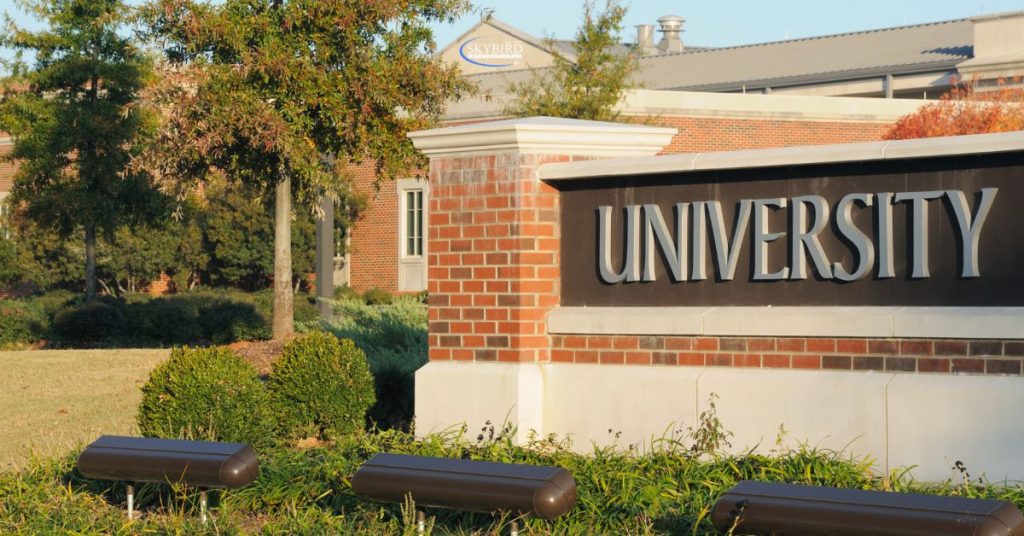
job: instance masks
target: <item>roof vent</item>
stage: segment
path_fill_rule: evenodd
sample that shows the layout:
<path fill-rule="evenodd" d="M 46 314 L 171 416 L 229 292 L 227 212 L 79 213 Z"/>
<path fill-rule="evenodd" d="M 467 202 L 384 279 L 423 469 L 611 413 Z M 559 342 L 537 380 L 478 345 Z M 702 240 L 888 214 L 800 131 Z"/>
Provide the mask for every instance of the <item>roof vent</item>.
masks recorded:
<path fill-rule="evenodd" d="M 636 41 L 637 49 L 642 56 L 647 56 L 659 54 L 659 50 L 654 44 L 654 37 L 655 27 L 651 24 L 636 25 L 637 34 Z"/>
<path fill-rule="evenodd" d="M 681 34 L 683 31 L 683 25 L 685 21 L 682 17 L 674 15 L 668 15 L 656 19 L 660 26 L 659 31 L 663 33 L 663 36 L 657 47 L 663 53 L 678 53 L 684 51 L 684 45 L 681 38 Z"/>

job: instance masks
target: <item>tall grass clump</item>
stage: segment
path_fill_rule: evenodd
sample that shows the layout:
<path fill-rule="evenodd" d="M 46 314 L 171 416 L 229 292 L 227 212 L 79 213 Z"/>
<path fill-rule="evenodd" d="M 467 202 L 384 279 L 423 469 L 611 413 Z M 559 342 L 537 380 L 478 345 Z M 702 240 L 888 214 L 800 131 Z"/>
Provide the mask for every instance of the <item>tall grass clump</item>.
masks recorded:
<path fill-rule="evenodd" d="M 359 299 L 343 299 L 332 302 L 335 320 L 324 325 L 325 329 L 340 338 L 352 340 L 365 354 L 373 377 L 377 401 L 368 413 L 368 418 L 380 429 L 408 429 L 412 420 L 414 404 L 414 376 L 416 371 L 427 362 L 427 309 L 420 300 L 412 296 L 398 296 L 388 305 L 369 305 Z"/>

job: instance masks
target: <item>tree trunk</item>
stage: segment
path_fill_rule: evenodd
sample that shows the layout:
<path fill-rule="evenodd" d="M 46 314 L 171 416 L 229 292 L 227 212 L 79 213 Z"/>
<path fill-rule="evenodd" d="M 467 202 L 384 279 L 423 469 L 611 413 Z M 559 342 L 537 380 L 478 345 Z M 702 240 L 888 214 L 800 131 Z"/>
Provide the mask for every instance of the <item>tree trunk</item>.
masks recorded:
<path fill-rule="evenodd" d="M 96 269 L 96 227 L 95 223 L 90 222 L 86 224 L 85 235 L 86 268 L 85 273 L 86 302 L 91 303 L 95 301 L 97 296 Z"/>
<path fill-rule="evenodd" d="M 282 173 L 276 185 L 275 205 L 274 274 L 274 299 L 272 329 L 272 335 L 275 340 L 284 340 L 293 333 L 293 310 L 291 240 L 291 183 L 290 178 L 286 173 Z"/>

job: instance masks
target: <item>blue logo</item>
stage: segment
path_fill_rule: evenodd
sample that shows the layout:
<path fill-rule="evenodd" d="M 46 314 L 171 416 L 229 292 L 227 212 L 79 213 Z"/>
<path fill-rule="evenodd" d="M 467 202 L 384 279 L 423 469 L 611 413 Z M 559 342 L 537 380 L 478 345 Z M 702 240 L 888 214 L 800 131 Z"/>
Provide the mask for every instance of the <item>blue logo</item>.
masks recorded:
<path fill-rule="evenodd" d="M 472 58 L 483 59 L 488 59 L 495 58 L 506 59 L 521 58 L 521 45 L 484 45 L 478 44 L 471 46 L 467 56 L 467 46 L 484 37 L 477 37 L 464 42 L 459 48 L 459 56 L 466 61 L 472 64 L 483 67 L 496 68 L 506 67 L 514 65 L 514 63 L 495 64 L 478 61 Z M 519 47 L 519 52 L 514 50 Z"/>

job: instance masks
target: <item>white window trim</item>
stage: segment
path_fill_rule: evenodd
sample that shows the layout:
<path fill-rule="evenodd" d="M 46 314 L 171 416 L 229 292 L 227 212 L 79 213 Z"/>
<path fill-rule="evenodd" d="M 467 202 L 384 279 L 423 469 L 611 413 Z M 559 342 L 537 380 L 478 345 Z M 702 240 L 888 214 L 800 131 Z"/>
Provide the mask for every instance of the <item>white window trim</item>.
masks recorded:
<path fill-rule="evenodd" d="M 426 266 L 429 249 L 429 182 L 424 179 L 414 179 L 400 179 L 396 181 L 396 190 L 398 198 L 398 239 L 397 243 L 399 264 L 398 269 L 398 287 L 400 291 L 426 290 Z M 422 255 L 406 255 L 406 244 L 408 237 L 406 226 L 407 192 L 422 190 L 423 213 L 422 220 Z M 424 272 L 423 279 L 424 284 L 422 289 L 409 288 L 403 277 L 403 269 L 417 265 L 421 265 Z"/>

